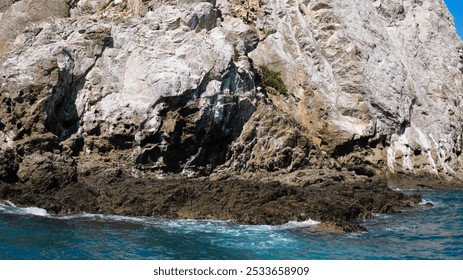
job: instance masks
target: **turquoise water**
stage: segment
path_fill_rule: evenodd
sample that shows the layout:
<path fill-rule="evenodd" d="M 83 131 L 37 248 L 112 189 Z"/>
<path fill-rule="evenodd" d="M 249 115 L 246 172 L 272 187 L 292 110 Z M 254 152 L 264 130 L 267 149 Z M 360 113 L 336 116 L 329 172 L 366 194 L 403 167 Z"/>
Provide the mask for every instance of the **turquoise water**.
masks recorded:
<path fill-rule="evenodd" d="M 302 227 L 312 223 L 300 224 L 294 223 L 276 227 L 268 226 L 246 226 L 214 221 L 172 220 L 95 215 L 81 215 L 62 217 L 49 217 L 44 210 L 35 208 L 20 209 L 8 205 L 0 204 L 0 259 L 459 259 L 463 259 L 463 190 L 420 191 L 425 201 L 434 203 L 434 207 L 424 207 L 402 212 L 396 215 L 379 215 L 372 219 L 360 222 L 370 229 L 364 233 L 338 234 L 319 233 L 307 231 Z"/>

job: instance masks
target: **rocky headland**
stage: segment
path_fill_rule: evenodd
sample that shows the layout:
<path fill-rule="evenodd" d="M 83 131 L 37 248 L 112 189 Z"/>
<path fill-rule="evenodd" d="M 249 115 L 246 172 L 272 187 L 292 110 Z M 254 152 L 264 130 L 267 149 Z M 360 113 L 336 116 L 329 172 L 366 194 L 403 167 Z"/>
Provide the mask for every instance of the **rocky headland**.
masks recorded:
<path fill-rule="evenodd" d="M 251 224 L 280 224 L 311 219 L 323 221 L 320 230 L 363 231 L 354 221 L 378 213 L 393 213 L 418 205 L 420 198 L 393 191 L 388 186 L 448 188 L 463 186 L 462 158 L 463 44 L 456 34 L 452 18 L 441 0 L 317 0 L 15 0 L 0 0 L 0 199 L 9 200 L 20 206 L 38 206 L 56 214 L 87 212 L 177 218 L 218 219 Z"/>

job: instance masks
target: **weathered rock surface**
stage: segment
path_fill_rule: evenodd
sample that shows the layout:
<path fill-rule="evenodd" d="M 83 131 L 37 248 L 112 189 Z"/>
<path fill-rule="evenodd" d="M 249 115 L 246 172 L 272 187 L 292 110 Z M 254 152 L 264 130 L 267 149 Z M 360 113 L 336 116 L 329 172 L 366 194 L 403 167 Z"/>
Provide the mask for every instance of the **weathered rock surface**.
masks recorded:
<path fill-rule="evenodd" d="M 150 216 L 166 218 L 187 218 L 225 220 L 238 223 L 279 225 L 292 221 L 305 221 L 309 219 L 321 220 L 330 225 L 329 232 L 335 228 L 341 231 L 362 231 L 367 229 L 354 223 L 356 219 L 370 218 L 372 213 L 393 214 L 416 205 L 422 200 L 418 195 L 408 196 L 385 187 L 385 183 L 367 178 L 360 180 L 352 176 L 345 176 L 338 173 L 318 174 L 311 177 L 320 183 L 306 182 L 305 186 L 283 184 L 277 181 L 262 182 L 247 178 L 236 178 L 225 180 L 208 180 L 203 178 L 186 180 L 180 176 L 163 179 L 126 177 L 119 169 L 108 169 L 99 173 L 84 177 L 78 184 L 70 184 L 65 188 L 27 188 L 17 185 L 0 185 L 0 195 L 5 199 L 13 199 L 18 206 L 27 205 L 40 205 L 52 213 L 60 215 L 79 212 L 141 216 Z M 339 186 L 342 176 L 342 187 Z"/>
<path fill-rule="evenodd" d="M 463 44 L 457 37 L 450 15 L 441 1 L 329 1 L 263 0 L 259 1 L 89 0 L 19 1 L 0 1 L 0 198 L 7 198 L 21 205 L 37 205 L 58 213 L 84 211 L 169 217 L 230 219 L 237 222 L 274 224 L 309 218 L 332 222 L 329 226 L 345 230 L 356 229 L 345 223 L 373 212 L 397 211 L 414 204 L 416 199 L 392 193 L 385 185 L 397 184 L 449 187 L 462 185 L 462 113 L 459 109 L 463 92 Z M 281 81 L 275 72 L 273 84 L 284 83 L 288 93 L 283 94 L 268 84 L 260 69 L 262 65 L 281 73 Z M 305 208 L 303 217 L 295 212 Z"/>
<path fill-rule="evenodd" d="M 431 1 L 250 1 L 255 11 L 248 16 L 259 30 L 260 37 L 263 41 L 249 55 L 256 64 L 270 65 L 283 74 L 283 78 L 292 94 L 283 101 L 273 100 L 276 107 L 285 113 L 288 118 L 294 119 L 308 130 L 308 135 L 319 148 L 332 156 L 345 168 L 367 175 L 387 171 L 392 184 L 400 183 L 402 178 L 423 176 L 446 185 L 461 181 L 461 154 L 462 116 L 459 112 L 462 95 L 461 41 L 456 35 L 450 15 L 441 1 Z M 238 7 L 234 11 L 242 16 L 239 3 L 233 1 Z"/>

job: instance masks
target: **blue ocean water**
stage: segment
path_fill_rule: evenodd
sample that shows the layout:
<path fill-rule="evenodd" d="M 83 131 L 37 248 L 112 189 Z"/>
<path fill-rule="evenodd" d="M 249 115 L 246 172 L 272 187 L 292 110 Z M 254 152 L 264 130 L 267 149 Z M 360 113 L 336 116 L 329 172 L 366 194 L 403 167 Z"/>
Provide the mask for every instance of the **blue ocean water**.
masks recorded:
<path fill-rule="evenodd" d="M 394 215 L 378 215 L 372 219 L 359 222 L 369 228 L 368 232 L 361 233 L 339 234 L 319 233 L 305 230 L 303 227 L 310 223 L 302 224 L 294 223 L 281 226 L 256 226 L 238 225 L 217 221 L 167 220 L 161 219 L 95 215 L 90 214 L 62 217 L 50 217 L 44 210 L 36 208 L 16 208 L 9 205 L 0 204 L 0 259 L 458 259 L 463 260 L 463 190 L 419 190 L 425 201 L 433 202 L 434 207 L 420 207 Z"/>

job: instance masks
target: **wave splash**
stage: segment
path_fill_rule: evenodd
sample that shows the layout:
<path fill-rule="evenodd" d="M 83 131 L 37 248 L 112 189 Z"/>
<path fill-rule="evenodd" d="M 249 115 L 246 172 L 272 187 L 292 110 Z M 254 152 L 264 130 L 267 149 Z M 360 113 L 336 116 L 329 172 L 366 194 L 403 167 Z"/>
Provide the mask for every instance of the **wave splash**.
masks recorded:
<path fill-rule="evenodd" d="M 264 225 L 236 225 L 229 221 L 181 219 L 159 219 L 151 217 L 140 217 L 124 216 L 100 214 L 90 214 L 86 213 L 73 215 L 59 216 L 55 216 L 51 215 L 44 209 L 36 207 L 29 207 L 21 208 L 8 201 L 2 201 L 0 204 L 0 212 L 19 215 L 29 215 L 52 218 L 62 220 L 78 220 L 109 221 L 131 223 L 141 224 L 163 228 L 168 231 L 173 231 L 180 230 L 194 232 L 202 232 L 206 233 L 211 232 L 233 233 L 239 236 L 241 231 L 262 232 L 297 229 L 310 227 L 319 224 L 320 222 L 310 219 L 301 222 L 291 221 L 285 224 L 276 226 Z"/>
<path fill-rule="evenodd" d="M 308 220 L 300 222 L 295 221 L 291 221 L 278 227 L 282 229 L 287 229 L 304 228 L 314 226 L 320 224 L 320 223 L 321 222 L 310 219 L 308 219 Z"/>
<path fill-rule="evenodd" d="M 45 217 L 50 217 L 50 216 L 46 210 L 41 208 L 35 207 L 29 207 L 21 208 L 8 201 L 2 201 L 5 203 L 0 203 L 0 211 L 6 213 L 12 214 L 27 215 L 31 215 Z"/>

